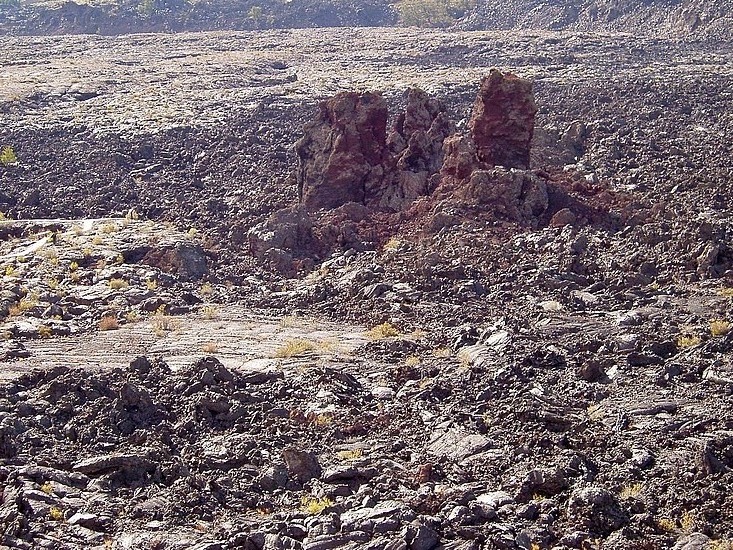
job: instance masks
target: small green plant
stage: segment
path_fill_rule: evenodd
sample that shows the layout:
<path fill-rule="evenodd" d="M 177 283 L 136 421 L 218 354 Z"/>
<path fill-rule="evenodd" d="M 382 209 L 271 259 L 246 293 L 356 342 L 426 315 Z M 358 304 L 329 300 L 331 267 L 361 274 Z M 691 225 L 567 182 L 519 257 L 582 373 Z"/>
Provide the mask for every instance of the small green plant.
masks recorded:
<path fill-rule="evenodd" d="M 319 514 L 327 508 L 333 505 L 334 503 L 329 497 L 318 498 L 307 496 L 301 498 L 301 507 L 302 511 L 309 515 L 315 515 Z"/>
<path fill-rule="evenodd" d="M 400 333 L 398 329 L 388 322 L 386 322 L 381 324 L 374 327 L 367 332 L 367 335 L 370 339 L 377 340 L 390 337 L 394 337 L 399 336 Z"/>
<path fill-rule="evenodd" d="M 295 357 L 316 349 L 316 344 L 310 341 L 303 339 L 293 339 L 287 341 L 275 351 L 274 356 L 276 358 L 288 358 Z"/>
<path fill-rule="evenodd" d="M 476 0 L 399 0 L 395 5 L 403 25 L 427 28 L 445 27 L 465 15 L 476 6 Z"/>
<path fill-rule="evenodd" d="M 18 161 L 18 159 L 14 149 L 10 146 L 3 146 L 0 150 L 0 164 L 6 166 L 16 164 Z"/>

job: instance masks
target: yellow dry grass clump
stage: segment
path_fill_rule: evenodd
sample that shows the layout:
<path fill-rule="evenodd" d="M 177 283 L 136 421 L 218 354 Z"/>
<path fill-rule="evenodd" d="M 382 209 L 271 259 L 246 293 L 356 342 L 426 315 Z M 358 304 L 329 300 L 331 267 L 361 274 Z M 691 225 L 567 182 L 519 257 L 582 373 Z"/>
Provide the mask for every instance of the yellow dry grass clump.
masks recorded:
<path fill-rule="evenodd" d="M 693 335 L 680 335 L 677 339 L 677 344 L 678 348 L 688 348 L 693 347 L 699 345 L 702 341 L 700 337 Z"/>
<path fill-rule="evenodd" d="M 301 507 L 302 511 L 309 515 L 315 515 L 320 514 L 324 510 L 335 503 L 328 497 L 318 498 L 308 496 L 304 496 L 301 500 Z"/>
<path fill-rule="evenodd" d="M 114 278 L 109 281 L 109 287 L 114 290 L 118 290 L 125 289 L 129 287 L 129 283 L 123 279 L 119 278 Z"/>
<path fill-rule="evenodd" d="M 731 330 L 733 326 L 729 321 L 725 320 L 712 320 L 710 323 L 710 328 L 711 334 L 715 337 L 727 335 Z"/>
<path fill-rule="evenodd" d="M 312 342 L 304 339 L 293 339 L 287 341 L 279 348 L 275 351 L 274 356 L 276 358 L 286 358 L 295 357 L 316 349 L 316 345 Z"/>
<path fill-rule="evenodd" d="M 381 324 L 374 327 L 367 332 L 367 336 L 372 339 L 375 340 L 391 337 L 399 336 L 400 333 L 398 329 L 388 322 L 386 322 Z"/>

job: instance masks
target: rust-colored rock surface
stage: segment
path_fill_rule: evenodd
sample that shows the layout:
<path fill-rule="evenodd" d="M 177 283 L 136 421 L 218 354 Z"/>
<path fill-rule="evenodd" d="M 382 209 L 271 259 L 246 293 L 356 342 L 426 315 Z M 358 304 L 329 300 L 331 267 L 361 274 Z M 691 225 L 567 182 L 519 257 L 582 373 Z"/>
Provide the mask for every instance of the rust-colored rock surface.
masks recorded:
<path fill-rule="evenodd" d="M 336 245 L 360 248 L 359 241 L 370 233 L 371 213 L 395 214 L 394 224 L 404 215 L 414 216 L 410 208 L 419 198 L 428 201 L 417 210 L 431 209 L 430 203 L 477 208 L 480 213 L 500 219 L 536 226 L 549 204 L 545 180 L 528 171 L 530 147 L 536 111 L 531 81 L 493 69 L 482 81 L 474 105 L 467 132 L 458 133 L 441 102 L 417 87 L 406 90 L 406 109 L 396 117 L 390 131 L 386 132 L 388 116 L 386 100 L 378 93 L 343 92 L 321 103 L 315 119 L 304 126 L 304 137 L 296 143 L 298 164 L 295 176 L 299 190 L 301 214 L 312 219 L 313 235 L 318 235 L 319 250 L 327 250 Z M 259 236 L 281 236 L 280 222 L 272 218 L 268 226 L 255 228 L 254 250 L 270 250 L 272 239 Z M 339 223 L 333 226 L 334 219 L 328 212 L 348 205 L 367 209 L 353 218 L 351 208 L 338 215 Z M 284 251 L 295 247 L 275 246 Z"/>
<path fill-rule="evenodd" d="M 295 148 L 298 159 L 296 177 L 301 203 L 309 210 L 334 208 L 349 202 L 364 203 L 367 198 L 382 188 L 386 164 L 390 158 L 386 145 L 387 105 L 380 93 L 370 93 L 342 92 L 320 104 L 319 114 L 304 127 L 304 137 L 297 142 Z"/>
<path fill-rule="evenodd" d="M 489 75 L 483 78 L 478 95 L 474 103 L 472 116 L 469 125 L 471 136 L 475 142 L 478 160 L 482 163 L 491 166 L 503 166 L 507 168 L 529 169 L 530 143 L 532 139 L 537 108 L 534 99 L 531 81 L 509 74 L 504 74 L 493 68 Z"/>

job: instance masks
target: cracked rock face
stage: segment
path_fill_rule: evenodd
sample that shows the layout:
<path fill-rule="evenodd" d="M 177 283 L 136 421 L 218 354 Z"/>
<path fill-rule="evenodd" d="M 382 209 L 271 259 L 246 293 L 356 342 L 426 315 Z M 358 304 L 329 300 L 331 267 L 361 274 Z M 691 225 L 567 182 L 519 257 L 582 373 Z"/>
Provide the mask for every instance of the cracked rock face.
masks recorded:
<path fill-rule="evenodd" d="M 536 109 L 531 82 L 493 69 L 482 81 L 474 105 L 468 133 L 459 134 L 441 102 L 416 87 L 406 91 L 406 109 L 397 116 L 389 132 L 387 102 L 380 93 L 342 92 L 321 103 L 316 117 L 304 126 L 304 135 L 295 145 L 298 162 L 294 177 L 298 187 L 300 206 L 281 210 L 249 232 L 251 249 L 256 257 L 285 272 L 291 271 L 295 258 L 325 253 L 338 246 L 360 249 L 386 228 L 393 233 L 400 223 L 433 208 L 473 209 L 475 213 L 535 227 L 548 207 L 549 200 L 545 181 L 528 170 Z M 288 222 L 295 211 L 300 220 L 297 225 Z M 373 216 L 378 213 L 392 218 L 378 222 Z M 339 222 L 330 214 L 340 209 Z M 423 199 L 417 210 L 411 209 L 418 199 Z"/>
<path fill-rule="evenodd" d="M 386 145 L 387 107 L 385 99 L 378 93 L 343 92 L 320 104 L 316 118 L 305 126 L 303 138 L 297 142 L 295 148 L 298 159 L 296 178 L 301 202 L 310 210 L 338 207 L 348 202 L 364 203 L 374 191 L 381 188 L 387 162 L 389 157 Z"/>

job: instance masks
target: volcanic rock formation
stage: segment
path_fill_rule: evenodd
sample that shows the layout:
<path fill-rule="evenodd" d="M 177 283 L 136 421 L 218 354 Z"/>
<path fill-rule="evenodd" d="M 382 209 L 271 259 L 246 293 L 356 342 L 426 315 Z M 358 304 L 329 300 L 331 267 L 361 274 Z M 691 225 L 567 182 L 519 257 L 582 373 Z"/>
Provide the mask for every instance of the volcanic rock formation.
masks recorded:
<path fill-rule="evenodd" d="M 295 145 L 298 163 L 295 173 L 300 203 L 297 213 L 290 208 L 286 217 L 296 216 L 302 222 L 282 225 L 282 213 L 274 213 L 268 221 L 249 232 L 251 250 L 260 259 L 279 257 L 278 266 L 294 252 L 296 256 L 304 250 L 277 244 L 310 242 L 309 252 L 318 254 L 329 251 L 336 245 L 354 245 L 360 228 L 341 220 L 340 227 L 349 227 L 348 235 L 338 231 L 323 231 L 320 226 L 334 221 L 330 212 L 352 204 L 345 212 L 358 211 L 358 219 L 347 218 L 360 225 L 367 240 L 378 230 L 368 224 L 372 214 L 406 212 L 420 197 L 457 206 L 476 207 L 493 217 L 535 226 L 548 205 L 547 189 L 543 180 L 528 170 L 536 107 L 530 81 L 494 69 L 482 81 L 473 109 L 468 134 L 457 134 L 440 101 L 415 88 L 408 90 L 405 111 L 397 116 L 392 128 L 387 132 L 388 115 L 387 102 L 379 93 L 343 92 L 321 103 L 316 117 L 304 126 L 304 135 Z M 273 252 L 273 247 L 287 254 Z"/>
<path fill-rule="evenodd" d="M 495 69 L 482 80 L 479 92 L 474 104 L 472 116 L 469 124 L 471 135 L 476 145 L 476 154 L 479 161 L 489 165 L 528 169 L 530 145 L 534 129 L 534 123 L 537 110 L 534 100 L 531 82 L 511 74 L 505 75 Z"/>

